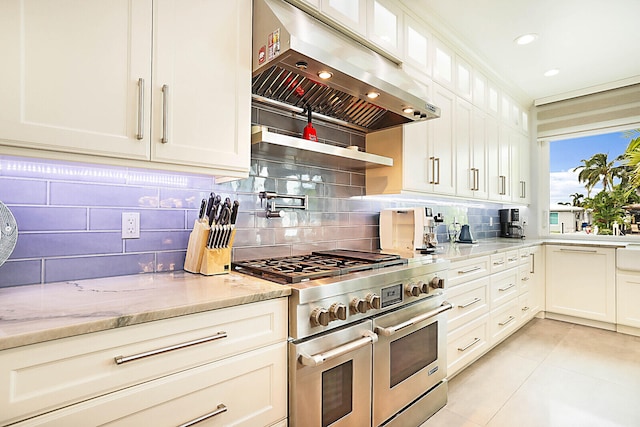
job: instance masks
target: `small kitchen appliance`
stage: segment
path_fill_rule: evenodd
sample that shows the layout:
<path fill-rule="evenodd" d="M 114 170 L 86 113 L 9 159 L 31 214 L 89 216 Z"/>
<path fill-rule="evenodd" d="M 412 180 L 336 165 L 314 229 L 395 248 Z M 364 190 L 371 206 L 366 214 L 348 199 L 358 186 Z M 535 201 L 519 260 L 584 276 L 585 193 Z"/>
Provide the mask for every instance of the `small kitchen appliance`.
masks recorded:
<path fill-rule="evenodd" d="M 467 224 L 463 225 L 462 225 L 457 241 L 457 243 L 476 243 L 477 241 L 473 239 L 473 238 L 470 231 L 470 226 Z"/>
<path fill-rule="evenodd" d="M 235 271 L 286 284 L 292 288 L 289 303 L 289 425 L 293 427 L 310 426 L 344 427 L 357 426 L 402 426 L 419 425 L 447 403 L 446 359 L 447 313 L 453 306 L 444 300 L 448 261 L 436 260 L 409 261 L 395 254 L 338 249 L 286 257 L 250 260 L 234 262 Z"/>
<path fill-rule="evenodd" d="M 387 209 L 381 211 L 379 228 L 381 249 L 384 251 L 396 252 L 401 251 L 411 251 L 418 250 L 423 253 L 430 253 L 435 252 L 438 243 L 436 231 L 438 224 L 444 221 L 440 215 L 434 217 L 431 208 L 425 207 L 413 207 L 415 208 Z"/>
<path fill-rule="evenodd" d="M 524 231 L 520 222 L 519 209 L 515 208 L 509 209 L 499 209 L 500 227 L 500 237 L 511 238 L 524 238 Z"/>

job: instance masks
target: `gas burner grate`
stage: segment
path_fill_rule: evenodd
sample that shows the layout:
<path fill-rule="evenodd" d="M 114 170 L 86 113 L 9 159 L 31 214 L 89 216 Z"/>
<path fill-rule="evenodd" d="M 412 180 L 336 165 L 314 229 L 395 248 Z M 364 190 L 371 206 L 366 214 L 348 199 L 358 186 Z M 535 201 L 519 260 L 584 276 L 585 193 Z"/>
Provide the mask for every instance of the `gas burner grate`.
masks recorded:
<path fill-rule="evenodd" d="M 391 266 L 407 264 L 407 260 L 395 255 L 343 250 L 335 250 L 336 251 L 317 252 L 307 255 L 294 256 L 243 261 L 234 263 L 234 268 L 238 271 L 280 283 L 297 283 L 310 280 L 336 276 L 361 271 L 371 270 Z"/>

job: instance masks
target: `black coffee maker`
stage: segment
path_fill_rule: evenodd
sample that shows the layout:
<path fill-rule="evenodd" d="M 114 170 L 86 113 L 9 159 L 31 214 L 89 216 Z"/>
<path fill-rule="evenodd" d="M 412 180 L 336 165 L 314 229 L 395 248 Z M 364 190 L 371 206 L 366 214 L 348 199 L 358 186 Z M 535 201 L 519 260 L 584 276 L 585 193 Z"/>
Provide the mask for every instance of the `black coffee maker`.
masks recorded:
<path fill-rule="evenodd" d="M 500 227 L 500 237 L 513 238 L 525 238 L 524 234 L 523 229 L 520 223 L 519 214 L 519 209 L 515 208 L 510 209 L 499 209 Z"/>

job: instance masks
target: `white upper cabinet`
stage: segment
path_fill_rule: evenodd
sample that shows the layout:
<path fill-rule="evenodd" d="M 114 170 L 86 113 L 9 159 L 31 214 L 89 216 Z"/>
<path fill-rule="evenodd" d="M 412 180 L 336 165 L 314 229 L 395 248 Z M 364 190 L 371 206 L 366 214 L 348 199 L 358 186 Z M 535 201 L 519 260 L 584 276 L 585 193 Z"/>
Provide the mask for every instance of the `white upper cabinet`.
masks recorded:
<path fill-rule="evenodd" d="M 251 65 L 251 39 L 245 34 L 251 23 L 251 0 L 227 2 L 203 2 L 197 1 L 155 0 L 153 83 L 152 160 L 157 162 L 176 163 L 212 168 L 235 170 L 239 173 L 247 172 L 250 155 Z"/>
<path fill-rule="evenodd" d="M 511 130 L 505 125 L 501 125 L 498 119 L 488 115 L 486 123 L 486 131 L 487 167 L 488 171 L 487 178 L 487 184 L 489 195 L 489 199 L 497 201 L 511 201 L 511 188 L 512 184 L 511 167 L 511 141 L 510 136 Z"/>
<path fill-rule="evenodd" d="M 487 100 L 486 111 L 493 116 L 498 117 L 500 110 L 500 96 L 499 92 L 497 88 L 494 84 L 490 82 L 487 87 Z"/>
<path fill-rule="evenodd" d="M 530 146 L 528 137 L 520 132 L 515 132 L 514 135 L 515 140 L 513 144 L 515 148 L 511 149 L 518 154 L 516 155 L 512 153 L 512 173 L 514 177 L 514 185 L 515 187 L 512 193 L 512 201 L 524 204 L 530 204 Z"/>
<path fill-rule="evenodd" d="M 2 102 L 0 106 L 0 144 L 39 151 L 23 150 L 26 155 L 43 151 L 80 154 L 77 159 L 129 165 L 193 171 L 238 178 L 248 175 L 250 155 L 251 38 L 247 34 L 251 27 L 251 0 L 224 3 L 166 0 L 124 0 L 114 1 L 88 0 L 71 5 L 65 0 L 35 1 L 6 0 L 0 3 L 0 52 L 7 65 L 0 68 Z"/>
<path fill-rule="evenodd" d="M 488 195 L 487 182 L 487 172 L 486 128 L 487 114 L 463 100 L 458 98 L 456 114 L 455 138 L 457 150 L 456 167 L 457 173 L 456 182 L 457 196 L 471 197 L 478 199 L 487 199 Z"/>
<path fill-rule="evenodd" d="M 433 65 L 433 76 L 435 81 L 450 89 L 454 89 L 453 78 L 454 57 L 452 51 L 440 41 L 434 38 Z"/>
<path fill-rule="evenodd" d="M 473 100 L 472 99 L 472 69 L 470 65 L 465 61 L 458 56 L 456 56 L 455 68 L 456 72 L 455 75 L 455 79 L 456 93 L 461 97 L 469 101 Z"/>
<path fill-rule="evenodd" d="M 369 21 L 367 35 L 368 39 L 372 41 L 387 51 L 399 56 L 403 54 L 403 14 L 401 9 L 396 6 L 393 2 L 386 0 L 369 0 L 372 6 L 368 7 L 369 13 Z"/>
<path fill-rule="evenodd" d="M 95 155 L 149 160 L 149 137 L 150 109 L 144 107 L 149 105 L 151 82 L 151 1 L 114 1 L 88 0 L 74 3 L 72 7 L 64 0 L 37 1 L 3 0 L 0 4 L 0 54 L 4 60 L 0 71 L 0 144 L 40 150 L 45 149 Z"/>
<path fill-rule="evenodd" d="M 472 96 L 473 104 L 485 112 L 487 108 L 487 100 L 488 86 L 487 79 L 484 74 L 475 69 L 473 73 L 472 90 Z"/>
<path fill-rule="evenodd" d="M 432 41 L 431 35 L 419 24 L 407 15 L 404 15 L 404 41 L 405 47 L 404 54 L 405 62 L 426 75 L 431 77 L 432 71 L 431 47 Z"/>
<path fill-rule="evenodd" d="M 367 36 L 367 0 L 320 0 L 320 8 L 322 13 L 355 32 L 363 36 Z"/>

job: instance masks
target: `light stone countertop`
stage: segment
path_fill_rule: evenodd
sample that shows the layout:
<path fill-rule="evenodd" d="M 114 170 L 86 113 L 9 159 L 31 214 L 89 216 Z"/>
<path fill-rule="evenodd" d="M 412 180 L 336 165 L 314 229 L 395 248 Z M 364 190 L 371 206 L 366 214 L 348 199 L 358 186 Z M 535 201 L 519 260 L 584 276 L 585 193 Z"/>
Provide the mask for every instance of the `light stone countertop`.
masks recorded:
<path fill-rule="evenodd" d="M 290 287 L 235 272 L 223 275 L 207 276 L 181 272 L 145 274 L 4 288 L 0 288 L 0 350 L 45 341 L 205 311 L 287 296 L 291 293 Z"/>

